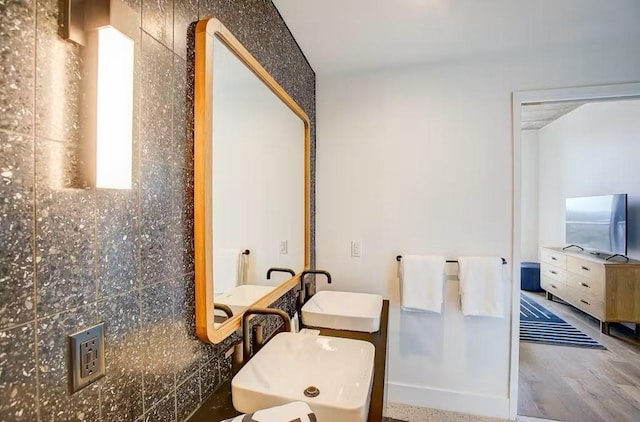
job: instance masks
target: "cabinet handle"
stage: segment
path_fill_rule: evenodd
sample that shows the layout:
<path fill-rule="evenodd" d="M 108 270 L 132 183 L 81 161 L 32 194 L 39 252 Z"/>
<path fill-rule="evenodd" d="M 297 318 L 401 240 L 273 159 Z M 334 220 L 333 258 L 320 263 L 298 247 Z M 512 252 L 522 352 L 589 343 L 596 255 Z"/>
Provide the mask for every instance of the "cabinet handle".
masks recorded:
<path fill-rule="evenodd" d="M 557 272 L 552 270 L 550 270 L 550 274 L 551 273 L 555 275 L 557 275 Z"/>
<path fill-rule="evenodd" d="M 580 299 L 581 302 L 585 304 L 590 305 L 590 303 L 582 299 Z"/>
<path fill-rule="evenodd" d="M 581 269 L 586 271 L 590 271 L 590 268 L 589 268 L 585 266 L 581 266 Z"/>
<path fill-rule="evenodd" d="M 582 282 L 580 282 L 580 285 L 587 288 L 589 288 L 591 287 L 587 284 Z"/>
<path fill-rule="evenodd" d="M 551 284 L 551 287 L 555 289 L 557 289 L 557 287 L 555 285 Z"/>
<path fill-rule="evenodd" d="M 557 261 L 557 258 L 553 256 L 552 255 L 551 260 Z"/>

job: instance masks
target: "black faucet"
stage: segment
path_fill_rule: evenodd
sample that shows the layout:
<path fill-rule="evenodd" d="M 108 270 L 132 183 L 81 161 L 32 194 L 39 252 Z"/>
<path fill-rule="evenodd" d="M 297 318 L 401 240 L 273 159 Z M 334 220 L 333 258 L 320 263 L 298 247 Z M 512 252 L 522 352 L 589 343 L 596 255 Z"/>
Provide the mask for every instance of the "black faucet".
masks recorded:
<path fill-rule="evenodd" d="M 250 357 L 250 348 L 253 348 L 254 355 L 264 343 L 262 324 L 253 324 L 253 336 L 250 336 L 248 319 L 253 315 L 274 315 L 278 316 L 282 319 L 283 323 L 284 332 L 291 332 L 291 326 L 288 314 L 283 310 L 276 308 L 249 308 L 244 311 L 242 318 L 243 340 L 243 363 L 246 363 Z"/>
<path fill-rule="evenodd" d="M 283 272 L 291 274 L 292 277 L 296 276 L 295 275 L 295 271 L 289 268 L 282 268 L 274 267 L 268 269 L 266 277 L 268 281 L 269 280 L 270 280 L 272 271 L 273 272 Z"/>
<path fill-rule="evenodd" d="M 300 292 L 298 298 L 300 308 L 305 302 L 305 296 L 311 297 L 315 293 L 313 290 L 313 286 L 309 283 L 305 283 L 304 279 L 307 274 L 317 274 L 326 276 L 328 284 L 332 284 L 332 279 L 330 274 L 328 271 L 320 270 L 304 270 L 300 276 Z"/>
<path fill-rule="evenodd" d="M 220 303 L 215 303 L 214 306 L 214 310 L 220 310 L 224 312 L 226 314 L 227 318 L 231 318 L 233 316 L 233 312 L 231 308 L 228 305 Z"/>

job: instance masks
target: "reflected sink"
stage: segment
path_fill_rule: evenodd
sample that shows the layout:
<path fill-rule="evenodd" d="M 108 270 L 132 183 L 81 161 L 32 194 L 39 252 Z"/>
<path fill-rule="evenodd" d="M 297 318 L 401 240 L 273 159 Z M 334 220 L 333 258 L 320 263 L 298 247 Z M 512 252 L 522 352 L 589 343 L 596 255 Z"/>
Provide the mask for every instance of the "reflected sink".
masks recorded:
<path fill-rule="evenodd" d="M 230 307 L 235 315 L 243 312 L 245 308 L 252 304 L 265 295 L 271 292 L 274 288 L 273 286 L 251 285 L 243 285 L 233 288 L 231 291 L 220 294 L 214 296 L 214 303 L 224 304 Z"/>
<path fill-rule="evenodd" d="M 234 406 L 239 412 L 248 413 L 293 401 L 305 401 L 316 414 L 318 422 L 363 422 L 367 420 L 372 380 L 375 348 L 371 343 L 357 340 L 296 333 L 279 333 L 260 350 L 238 373 L 232 380 L 232 397 Z M 313 398 L 313 388 L 309 387 L 315 387 L 320 393 Z"/>
<path fill-rule="evenodd" d="M 302 308 L 302 322 L 308 326 L 373 333 L 379 331 L 382 305 L 382 299 L 380 295 L 373 294 L 331 291 L 326 290 L 316 293 Z"/>

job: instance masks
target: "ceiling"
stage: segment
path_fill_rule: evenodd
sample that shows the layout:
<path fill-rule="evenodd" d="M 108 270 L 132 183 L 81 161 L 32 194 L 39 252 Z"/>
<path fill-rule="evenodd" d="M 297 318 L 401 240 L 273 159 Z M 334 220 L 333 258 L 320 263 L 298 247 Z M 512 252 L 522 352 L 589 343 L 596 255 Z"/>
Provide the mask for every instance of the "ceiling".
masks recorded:
<path fill-rule="evenodd" d="M 640 1 L 636 0 L 369 0 L 273 0 L 273 1 L 317 74 L 336 73 L 420 63 L 456 60 L 481 55 L 507 53 L 515 51 L 532 51 L 604 42 L 631 41 L 640 39 Z"/>
<path fill-rule="evenodd" d="M 522 106 L 521 111 L 521 130 L 535 130 L 540 129 L 581 106 L 585 102 L 559 102 L 557 103 L 549 103 L 527 104 Z"/>

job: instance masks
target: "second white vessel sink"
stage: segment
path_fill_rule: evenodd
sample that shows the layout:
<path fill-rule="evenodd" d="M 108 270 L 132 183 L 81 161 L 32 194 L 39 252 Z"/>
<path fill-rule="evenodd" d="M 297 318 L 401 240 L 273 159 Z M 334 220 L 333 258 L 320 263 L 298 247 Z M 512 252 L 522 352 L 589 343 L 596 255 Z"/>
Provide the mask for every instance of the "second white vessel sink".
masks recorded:
<path fill-rule="evenodd" d="M 261 349 L 238 373 L 232 380 L 232 398 L 234 407 L 240 412 L 247 413 L 293 401 L 305 401 L 316 414 L 318 422 L 363 422 L 367 420 L 373 374 L 375 348 L 371 343 L 359 340 L 287 332 L 278 334 Z"/>
<path fill-rule="evenodd" d="M 382 296 L 375 294 L 344 292 L 328 290 L 316 293 L 302 308 L 302 322 L 308 326 L 373 333 L 379 331 L 382 305 Z"/>

